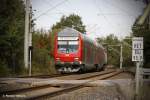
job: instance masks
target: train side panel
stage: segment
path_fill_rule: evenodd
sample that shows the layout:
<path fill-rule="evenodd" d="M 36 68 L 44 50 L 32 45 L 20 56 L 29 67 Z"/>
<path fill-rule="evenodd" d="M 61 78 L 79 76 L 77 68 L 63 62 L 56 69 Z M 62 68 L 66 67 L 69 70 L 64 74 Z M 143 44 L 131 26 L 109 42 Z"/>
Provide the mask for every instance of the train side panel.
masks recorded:
<path fill-rule="evenodd" d="M 101 47 L 97 47 L 93 42 L 88 40 L 87 37 L 82 36 L 82 47 L 81 45 L 82 49 L 82 53 L 83 57 L 82 55 L 82 61 L 85 66 L 86 70 L 96 69 L 94 68 L 98 67 L 102 68 L 105 63 L 104 60 L 105 58 L 104 53 L 104 49 Z"/>

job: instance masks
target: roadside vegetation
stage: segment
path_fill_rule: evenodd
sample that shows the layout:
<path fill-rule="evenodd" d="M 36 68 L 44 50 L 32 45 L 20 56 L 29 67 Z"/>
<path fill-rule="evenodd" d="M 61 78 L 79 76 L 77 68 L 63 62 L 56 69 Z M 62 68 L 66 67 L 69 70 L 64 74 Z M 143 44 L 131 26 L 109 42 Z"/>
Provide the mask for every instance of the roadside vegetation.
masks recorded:
<path fill-rule="evenodd" d="M 23 62 L 23 55 L 24 37 L 24 23 L 25 17 L 24 19 L 25 8 L 24 4 L 22 0 L 1 0 L 0 3 L 0 8 L 1 6 L 0 13 L 0 74 L 1 76 L 5 75 L 7 76 L 16 74 L 17 75 L 23 73 L 24 69 Z"/>
<path fill-rule="evenodd" d="M 122 43 L 122 51 L 123 63 L 123 67 L 126 67 L 133 66 L 133 63 L 131 58 L 132 54 L 132 53 L 131 49 L 132 50 L 131 46 L 132 46 L 131 38 L 130 36 L 126 36 L 125 38 L 121 40 L 117 38 L 117 37 L 112 34 L 111 34 L 106 37 L 97 38 L 97 42 L 103 45 L 105 48 L 107 52 L 108 62 L 108 64 L 113 65 L 117 67 L 121 66 L 120 65 L 120 55 L 121 49 L 120 51 L 120 46 Z"/>

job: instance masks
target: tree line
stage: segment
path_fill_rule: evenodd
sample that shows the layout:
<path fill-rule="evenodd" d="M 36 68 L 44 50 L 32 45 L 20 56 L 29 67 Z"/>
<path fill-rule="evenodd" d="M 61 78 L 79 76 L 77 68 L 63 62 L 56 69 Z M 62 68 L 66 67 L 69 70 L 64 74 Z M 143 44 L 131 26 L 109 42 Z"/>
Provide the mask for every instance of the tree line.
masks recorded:
<path fill-rule="evenodd" d="M 22 63 L 23 63 L 23 54 L 24 36 L 24 19 L 25 19 L 24 15 L 25 11 L 25 7 L 23 1 L 21 0 L 1 0 L 0 3 L 0 8 L 1 6 L 0 13 L 0 74 L 2 75 L 15 74 L 23 73 L 23 69 L 24 67 Z"/>

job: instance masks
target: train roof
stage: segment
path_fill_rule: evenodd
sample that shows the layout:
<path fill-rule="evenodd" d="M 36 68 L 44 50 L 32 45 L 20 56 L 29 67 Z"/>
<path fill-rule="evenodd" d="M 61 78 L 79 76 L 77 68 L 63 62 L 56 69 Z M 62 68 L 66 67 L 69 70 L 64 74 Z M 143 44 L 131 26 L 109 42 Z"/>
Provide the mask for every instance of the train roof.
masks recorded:
<path fill-rule="evenodd" d="M 79 36 L 79 34 L 82 34 L 80 32 L 72 28 L 66 27 L 66 28 L 62 30 L 59 32 L 58 31 L 58 36 Z"/>

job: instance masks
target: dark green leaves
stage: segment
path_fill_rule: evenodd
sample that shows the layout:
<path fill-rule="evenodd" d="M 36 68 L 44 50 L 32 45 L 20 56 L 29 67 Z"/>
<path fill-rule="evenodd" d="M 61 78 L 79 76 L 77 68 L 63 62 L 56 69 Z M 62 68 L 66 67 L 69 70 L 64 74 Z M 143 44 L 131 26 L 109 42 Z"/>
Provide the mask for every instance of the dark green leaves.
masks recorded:
<path fill-rule="evenodd" d="M 85 24 L 84 26 L 81 18 L 81 17 L 77 15 L 73 14 L 69 15 L 68 17 L 66 16 L 62 16 L 62 19 L 61 17 L 60 22 L 57 22 L 54 26 L 53 24 L 52 31 L 56 29 L 62 29 L 66 27 L 71 27 L 77 30 L 82 33 L 86 32 L 85 28 Z"/>

